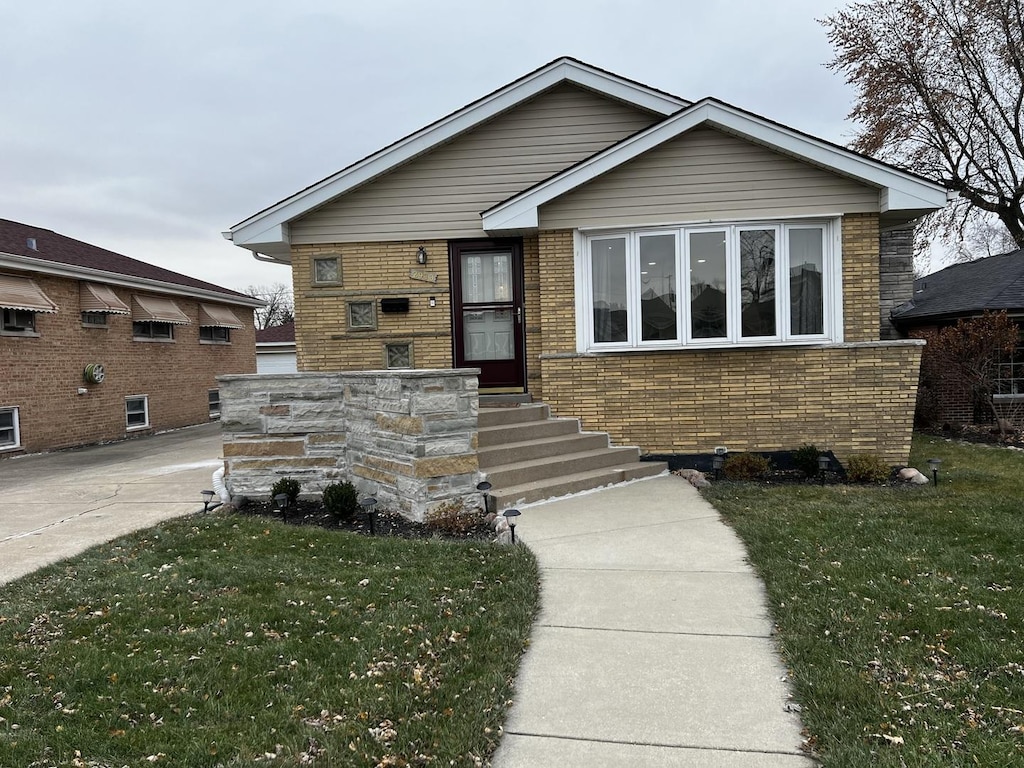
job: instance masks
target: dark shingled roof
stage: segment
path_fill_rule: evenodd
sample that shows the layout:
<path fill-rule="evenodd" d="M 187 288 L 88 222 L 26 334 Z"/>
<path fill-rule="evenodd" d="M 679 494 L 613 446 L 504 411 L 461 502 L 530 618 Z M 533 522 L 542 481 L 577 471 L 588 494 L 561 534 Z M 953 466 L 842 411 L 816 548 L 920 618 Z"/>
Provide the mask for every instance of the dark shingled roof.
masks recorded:
<path fill-rule="evenodd" d="M 967 263 L 957 264 L 915 280 L 913 300 L 899 307 L 892 312 L 892 319 L 900 325 L 915 321 L 977 315 L 987 310 L 992 311 L 1006 310 L 1011 313 L 1024 312 L 1024 248 L 1013 252 L 988 257 Z"/>
<path fill-rule="evenodd" d="M 77 267 L 99 270 L 142 279 L 165 282 L 186 288 L 200 289 L 237 297 L 252 298 L 241 293 L 156 266 L 41 228 L 6 220 L 0 219 L 0 253 L 27 257 Z M 28 244 L 30 238 L 35 240 L 35 251 Z"/>
<path fill-rule="evenodd" d="M 295 329 L 294 320 L 290 322 L 277 326 L 256 330 L 256 343 L 294 343 L 295 339 Z"/>

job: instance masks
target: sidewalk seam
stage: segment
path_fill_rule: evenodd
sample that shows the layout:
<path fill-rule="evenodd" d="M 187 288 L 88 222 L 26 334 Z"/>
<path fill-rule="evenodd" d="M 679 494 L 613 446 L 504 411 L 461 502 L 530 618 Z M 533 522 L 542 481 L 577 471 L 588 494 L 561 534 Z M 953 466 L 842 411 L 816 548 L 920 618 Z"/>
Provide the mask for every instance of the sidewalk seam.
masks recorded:
<path fill-rule="evenodd" d="M 766 749 L 756 749 L 737 747 L 721 747 L 685 744 L 674 744 L 655 742 L 630 741 L 609 739 L 585 738 L 552 734 L 507 730 L 503 730 L 503 735 L 510 735 L 531 738 L 538 738 L 555 739 L 567 741 L 634 746 L 674 749 L 682 749 L 721 752 L 730 752 L 750 754 L 766 754 L 801 757 L 807 760 L 813 759 L 801 751 L 790 751 Z"/>

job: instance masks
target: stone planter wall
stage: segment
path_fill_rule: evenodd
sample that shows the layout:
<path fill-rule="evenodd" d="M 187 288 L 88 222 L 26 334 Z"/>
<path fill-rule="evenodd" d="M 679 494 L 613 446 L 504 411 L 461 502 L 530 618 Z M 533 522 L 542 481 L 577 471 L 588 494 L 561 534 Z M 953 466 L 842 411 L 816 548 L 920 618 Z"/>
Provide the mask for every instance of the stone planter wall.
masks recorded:
<path fill-rule="evenodd" d="M 363 493 L 375 496 L 383 507 L 394 508 L 411 519 L 421 521 L 438 503 L 462 497 L 468 505 L 478 504 L 477 421 L 478 408 L 477 369 L 439 369 L 223 376 L 219 379 L 227 486 L 233 495 L 267 498 L 274 482 L 283 477 L 295 477 L 302 485 L 302 496 L 318 496 L 327 484 L 349 480 Z"/>

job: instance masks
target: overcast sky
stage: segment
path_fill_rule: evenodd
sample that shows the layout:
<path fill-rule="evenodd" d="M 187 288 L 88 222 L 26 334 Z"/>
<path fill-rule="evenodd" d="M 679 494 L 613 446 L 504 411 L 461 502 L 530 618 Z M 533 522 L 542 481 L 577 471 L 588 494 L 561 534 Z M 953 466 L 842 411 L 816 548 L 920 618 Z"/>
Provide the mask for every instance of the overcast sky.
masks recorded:
<path fill-rule="evenodd" d="M 567 55 L 691 100 L 712 96 L 843 145 L 854 133 L 846 118 L 854 96 L 841 77 L 824 68 L 832 53 L 818 19 L 846 3 L 817 0 L 698 2 L 691 0 L 490 0 L 417 2 L 413 0 L 209 0 L 166 3 L 106 0 L 0 0 L 0 217 L 35 225 L 230 288 L 291 281 L 287 267 L 256 263 L 249 252 L 225 242 L 220 233 L 250 215 L 559 56 Z"/>

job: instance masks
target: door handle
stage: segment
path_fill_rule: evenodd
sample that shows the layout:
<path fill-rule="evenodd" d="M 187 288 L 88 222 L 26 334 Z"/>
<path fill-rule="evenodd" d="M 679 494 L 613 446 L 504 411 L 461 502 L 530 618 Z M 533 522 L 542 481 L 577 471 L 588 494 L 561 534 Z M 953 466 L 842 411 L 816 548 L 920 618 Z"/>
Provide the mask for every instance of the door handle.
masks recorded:
<path fill-rule="evenodd" d="M 516 308 L 516 317 L 517 323 L 521 324 L 522 322 L 522 307 L 520 306 Z"/>

